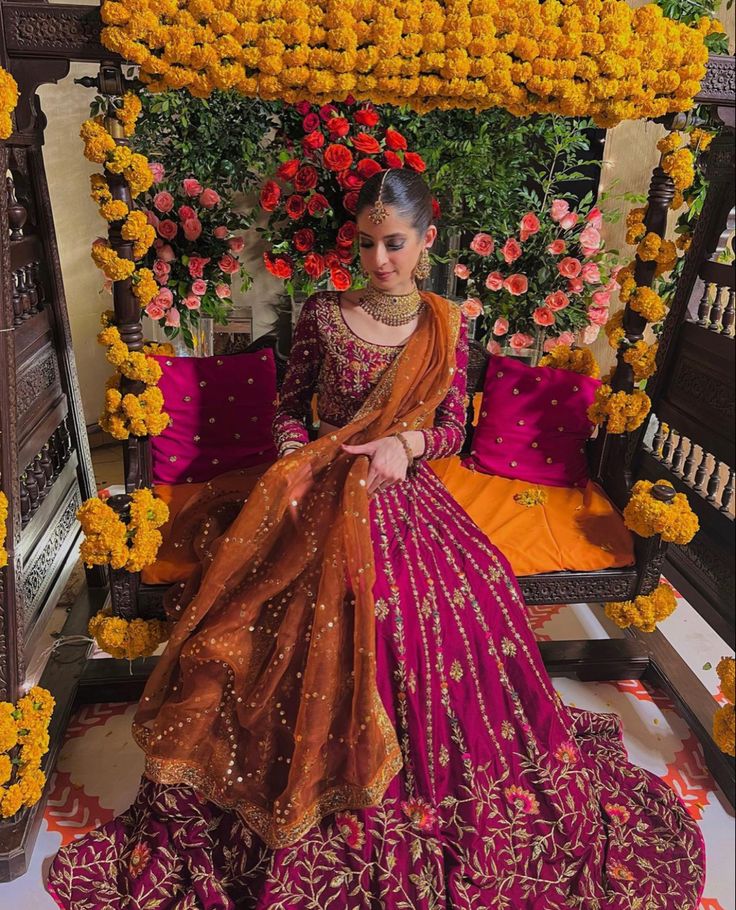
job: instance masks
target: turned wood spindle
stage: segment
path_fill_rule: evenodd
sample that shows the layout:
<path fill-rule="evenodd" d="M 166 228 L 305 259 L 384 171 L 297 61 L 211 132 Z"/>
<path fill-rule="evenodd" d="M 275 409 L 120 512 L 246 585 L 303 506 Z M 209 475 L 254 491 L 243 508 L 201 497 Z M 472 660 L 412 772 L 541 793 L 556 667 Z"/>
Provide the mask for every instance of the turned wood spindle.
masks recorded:
<path fill-rule="evenodd" d="M 708 481 L 706 499 L 709 503 L 716 504 L 717 502 L 717 492 L 720 485 L 720 473 L 722 464 L 719 460 L 715 459 L 712 471 Z"/>
<path fill-rule="evenodd" d="M 18 202 L 15 191 L 15 186 L 12 176 L 6 176 L 6 185 L 9 203 L 7 209 L 10 232 L 10 240 L 15 241 L 22 240 L 24 236 L 23 228 L 27 219 L 27 212 L 24 206 Z"/>
<path fill-rule="evenodd" d="M 732 467 L 729 472 L 729 478 L 723 492 L 720 511 L 724 513 L 730 513 L 731 505 L 734 495 L 735 470 Z"/>

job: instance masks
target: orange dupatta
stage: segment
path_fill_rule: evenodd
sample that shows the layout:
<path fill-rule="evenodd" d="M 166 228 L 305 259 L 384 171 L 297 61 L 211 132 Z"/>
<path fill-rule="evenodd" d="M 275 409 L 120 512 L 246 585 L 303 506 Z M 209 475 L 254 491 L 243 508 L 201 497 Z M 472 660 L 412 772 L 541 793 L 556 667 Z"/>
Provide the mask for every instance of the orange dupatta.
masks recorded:
<path fill-rule="evenodd" d="M 369 459 L 342 452 L 342 443 L 361 444 L 396 432 L 431 425 L 434 412 L 453 382 L 460 310 L 437 295 L 423 293 L 425 308 L 412 337 L 376 385 L 352 423 L 276 462 L 260 479 L 237 517 L 213 546 L 210 566 L 195 574 L 181 594 L 178 618 L 167 646 L 147 684 L 134 721 L 134 736 L 146 753 L 146 776 L 160 783 L 192 785 L 218 805 L 236 810 L 269 847 L 291 846 L 325 814 L 378 804 L 403 762 L 398 743 L 377 691 L 373 589 L 375 574 L 366 483 Z"/>

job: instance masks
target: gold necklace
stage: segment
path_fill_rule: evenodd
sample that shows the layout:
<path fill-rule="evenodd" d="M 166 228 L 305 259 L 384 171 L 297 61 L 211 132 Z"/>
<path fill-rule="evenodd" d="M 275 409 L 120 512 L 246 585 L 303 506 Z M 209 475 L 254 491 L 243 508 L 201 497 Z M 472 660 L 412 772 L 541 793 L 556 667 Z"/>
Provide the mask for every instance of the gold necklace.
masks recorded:
<path fill-rule="evenodd" d="M 403 295 L 394 295 L 383 292 L 370 285 L 364 294 L 358 301 L 359 305 L 375 320 L 389 326 L 397 326 L 404 325 L 412 321 L 421 311 L 423 304 L 420 293 L 415 286 L 410 293 Z"/>

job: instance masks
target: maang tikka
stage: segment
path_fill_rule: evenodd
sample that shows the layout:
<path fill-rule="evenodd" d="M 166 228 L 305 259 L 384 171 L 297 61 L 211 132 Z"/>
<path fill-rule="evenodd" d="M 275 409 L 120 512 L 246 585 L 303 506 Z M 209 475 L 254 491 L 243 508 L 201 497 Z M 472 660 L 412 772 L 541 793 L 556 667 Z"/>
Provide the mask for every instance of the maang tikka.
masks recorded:
<path fill-rule="evenodd" d="M 389 171 L 388 169 L 384 171 L 379 187 L 377 198 L 368 213 L 368 217 L 372 223 L 377 225 L 382 223 L 388 216 L 388 211 L 382 199 L 382 193 L 384 182 Z"/>

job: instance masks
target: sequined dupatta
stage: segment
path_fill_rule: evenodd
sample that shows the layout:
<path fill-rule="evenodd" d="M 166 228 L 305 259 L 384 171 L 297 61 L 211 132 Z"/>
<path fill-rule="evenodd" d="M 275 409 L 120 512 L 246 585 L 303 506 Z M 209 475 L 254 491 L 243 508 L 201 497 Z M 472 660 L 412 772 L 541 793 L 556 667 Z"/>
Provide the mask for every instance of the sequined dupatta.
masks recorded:
<path fill-rule="evenodd" d="M 367 488 L 368 458 L 346 455 L 340 445 L 370 441 L 400 430 L 427 426 L 452 383 L 460 318 L 458 309 L 434 294 L 424 293 L 425 310 L 413 335 L 350 424 L 278 461 L 260 478 L 239 514 L 213 545 L 210 564 L 174 595 L 179 616 L 166 649 L 149 680 L 135 718 L 134 735 L 146 753 L 146 775 L 160 783 L 191 784 L 216 804 L 237 810 L 252 829 L 272 848 L 291 845 L 322 817 L 338 810 L 378 804 L 402 762 L 399 746 L 377 691 L 373 586 L 375 580 Z"/>

